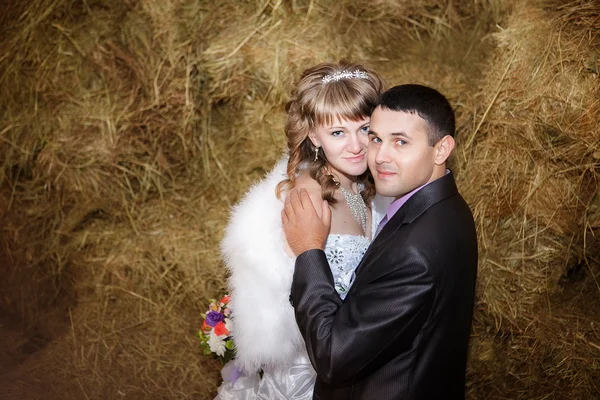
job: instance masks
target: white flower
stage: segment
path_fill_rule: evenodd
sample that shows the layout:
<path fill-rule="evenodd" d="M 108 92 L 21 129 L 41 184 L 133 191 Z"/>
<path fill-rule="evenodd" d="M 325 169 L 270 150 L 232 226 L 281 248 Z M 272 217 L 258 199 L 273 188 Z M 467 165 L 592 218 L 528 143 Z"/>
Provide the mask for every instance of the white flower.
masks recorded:
<path fill-rule="evenodd" d="M 225 344 L 224 335 L 218 336 L 213 332 L 215 331 L 211 331 L 210 333 L 208 342 L 210 350 L 215 353 L 219 356 L 223 357 L 225 353 L 226 349 Z"/>
<path fill-rule="evenodd" d="M 230 333 L 233 332 L 233 322 L 231 318 L 225 318 L 225 327 Z"/>

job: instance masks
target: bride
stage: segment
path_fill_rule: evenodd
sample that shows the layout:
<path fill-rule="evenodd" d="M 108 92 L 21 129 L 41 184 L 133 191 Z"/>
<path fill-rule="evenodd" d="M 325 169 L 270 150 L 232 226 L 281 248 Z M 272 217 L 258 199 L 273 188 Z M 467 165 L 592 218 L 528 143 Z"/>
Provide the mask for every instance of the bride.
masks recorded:
<path fill-rule="evenodd" d="M 343 300 L 352 283 L 355 269 L 370 243 L 374 228 L 384 214 L 389 200 L 381 198 L 374 199 L 374 187 L 368 175 L 366 158 L 370 115 L 383 84 L 376 74 L 362 66 L 348 63 L 324 63 L 306 70 L 292 92 L 291 99 L 286 106 L 287 119 L 285 130 L 289 152 L 261 182 L 252 187 L 239 204 L 234 207 L 221 247 L 226 265 L 230 273 L 231 307 L 233 314 L 233 336 L 236 348 L 236 358 L 224 367 L 222 373 L 224 381 L 215 400 L 244 399 L 311 399 L 316 375 L 308 358 L 304 342 L 297 327 L 289 297 L 294 267 L 294 258 L 286 243 L 281 224 L 281 212 L 285 195 L 291 188 L 306 189 L 318 211 L 323 199 L 327 200 L 332 210 L 332 223 L 325 250 L 336 290 Z"/>

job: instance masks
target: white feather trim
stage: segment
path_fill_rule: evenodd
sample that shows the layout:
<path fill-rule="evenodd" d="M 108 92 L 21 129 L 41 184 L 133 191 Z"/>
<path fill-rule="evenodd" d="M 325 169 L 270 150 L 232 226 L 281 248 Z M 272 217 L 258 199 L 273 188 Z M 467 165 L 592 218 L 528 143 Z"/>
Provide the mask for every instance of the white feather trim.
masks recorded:
<path fill-rule="evenodd" d="M 232 294 L 231 301 L 234 323 L 234 339 L 237 351 L 236 364 L 243 371 L 252 373 L 265 366 L 271 368 L 284 367 L 292 364 L 294 360 L 300 356 L 306 356 L 305 345 L 295 321 L 294 311 L 289 301 L 290 291 L 294 267 L 294 258 L 290 258 L 284 251 L 284 237 L 280 218 L 283 204 L 275 195 L 276 185 L 286 177 L 287 157 L 284 157 L 264 179 L 253 186 L 238 205 L 234 207 L 220 247 L 230 275 L 228 283 Z"/>

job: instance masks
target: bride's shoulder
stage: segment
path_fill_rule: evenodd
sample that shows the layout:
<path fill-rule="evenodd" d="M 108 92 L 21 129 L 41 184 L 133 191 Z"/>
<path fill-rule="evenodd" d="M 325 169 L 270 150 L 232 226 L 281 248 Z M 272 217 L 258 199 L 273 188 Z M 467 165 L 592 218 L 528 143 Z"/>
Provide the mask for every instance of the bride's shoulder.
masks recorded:
<path fill-rule="evenodd" d="M 294 183 L 294 189 L 299 191 L 303 189 L 307 191 L 310 197 L 313 204 L 320 214 L 320 205 L 323 200 L 322 193 L 322 189 L 320 184 L 310 176 L 306 171 L 298 175 Z"/>
<path fill-rule="evenodd" d="M 310 194 L 312 199 L 313 194 L 322 200 L 322 194 L 321 185 L 306 172 L 301 172 L 303 173 L 299 174 L 294 183 L 294 189 L 299 190 L 304 189 Z"/>
<path fill-rule="evenodd" d="M 303 189 L 307 191 L 310 198 L 313 206 L 318 215 L 321 216 L 322 212 L 322 202 L 323 204 L 322 190 L 320 184 L 306 173 L 307 174 L 300 174 L 296 179 L 294 183 L 294 189 L 299 191 Z M 287 198 L 287 192 L 286 195 Z"/>

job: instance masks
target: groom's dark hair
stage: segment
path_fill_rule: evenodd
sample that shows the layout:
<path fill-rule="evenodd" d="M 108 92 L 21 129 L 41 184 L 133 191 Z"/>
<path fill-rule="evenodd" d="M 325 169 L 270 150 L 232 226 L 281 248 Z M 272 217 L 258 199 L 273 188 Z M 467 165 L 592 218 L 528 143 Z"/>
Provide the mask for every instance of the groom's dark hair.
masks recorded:
<path fill-rule="evenodd" d="M 446 97 L 436 90 L 426 86 L 415 84 L 406 84 L 393 87 L 382 93 L 379 97 L 376 105 L 384 109 L 409 113 L 416 114 L 422 118 L 427 122 L 428 128 L 429 145 L 433 146 L 442 138 L 447 135 L 454 136 L 455 130 L 455 116 L 452 108 Z"/>

